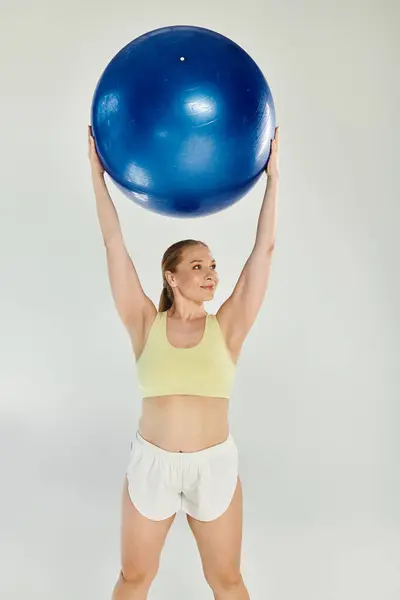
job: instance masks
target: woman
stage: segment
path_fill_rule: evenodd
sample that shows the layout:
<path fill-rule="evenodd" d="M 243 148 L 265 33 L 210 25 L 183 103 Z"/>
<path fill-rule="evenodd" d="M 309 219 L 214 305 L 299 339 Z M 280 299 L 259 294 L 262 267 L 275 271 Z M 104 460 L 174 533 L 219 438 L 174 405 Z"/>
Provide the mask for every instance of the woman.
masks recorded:
<path fill-rule="evenodd" d="M 254 247 L 241 273 L 233 292 L 214 315 L 207 315 L 203 303 L 213 298 L 218 281 L 215 261 L 205 243 L 189 240 L 178 242 L 166 251 L 162 260 L 163 288 L 158 310 L 142 289 L 137 273 L 125 246 L 118 217 L 104 180 L 104 173 L 89 127 L 89 155 L 99 221 L 105 245 L 110 283 L 117 311 L 130 336 L 136 360 L 137 375 L 143 398 L 139 430 L 131 446 L 131 454 L 123 489 L 121 538 L 122 567 L 112 600 L 145 600 L 159 565 L 159 559 L 166 537 L 178 510 L 184 510 L 198 546 L 206 579 L 217 600 L 250 600 L 240 572 L 242 534 L 242 492 L 238 469 L 237 447 L 229 432 L 228 415 L 228 400 L 241 347 L 260 309 L 267 287 L 275 240 L 278 181 L 278 128 L 273 141 L 267 169 L 267 183 L 258 223 Z"/>

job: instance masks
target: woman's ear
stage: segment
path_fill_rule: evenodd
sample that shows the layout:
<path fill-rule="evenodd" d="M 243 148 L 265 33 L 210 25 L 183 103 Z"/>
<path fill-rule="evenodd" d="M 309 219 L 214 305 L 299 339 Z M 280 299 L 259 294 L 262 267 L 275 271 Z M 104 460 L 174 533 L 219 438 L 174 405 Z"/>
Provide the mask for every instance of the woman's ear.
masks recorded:
<path fill-rule="evenodd" d="M 172 272 L 170 271 L 165 271 L 164 275 L 167 282 L 170 286 L 171 287 L 175 287 L 176 284 L 174 276 Z"/>

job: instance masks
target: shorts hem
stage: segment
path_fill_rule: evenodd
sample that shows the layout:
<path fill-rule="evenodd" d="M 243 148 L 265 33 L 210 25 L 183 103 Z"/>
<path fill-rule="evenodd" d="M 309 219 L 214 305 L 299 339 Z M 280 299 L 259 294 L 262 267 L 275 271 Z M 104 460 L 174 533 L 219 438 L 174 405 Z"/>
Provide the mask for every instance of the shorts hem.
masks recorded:
<path fill-rule="evenodd" d="M 182 511 L 196 520 L 202 522 L 209 522 L 214 521 L 223 516 L 230 507 L 232 502 L 239 483 L 239 473 L 236 478 L 236 482 L 232 493 L 230 494 L 229 499 L 225 508 L 217 512 L 216 516 L 214 516 L 207 518 L 199 518 L 203 515 L 199 514 L 197 515 L 190 511 L 182 507 Z"/>
<path fill-rule="evenodd" d="M 130 490 L 129 481 L 128 482 L 128 495 L 131 502 L 138 512 L 144 517 L 149 520 L 158 522 L 166 520 L 177 514 L 178 513 L 180 509 L 178 508 L 165 516 L 157 517 L 159 516 L 153 516 L 148 513 L 140 507 L 138 502 L 134 499 L 133 495 Z"/>

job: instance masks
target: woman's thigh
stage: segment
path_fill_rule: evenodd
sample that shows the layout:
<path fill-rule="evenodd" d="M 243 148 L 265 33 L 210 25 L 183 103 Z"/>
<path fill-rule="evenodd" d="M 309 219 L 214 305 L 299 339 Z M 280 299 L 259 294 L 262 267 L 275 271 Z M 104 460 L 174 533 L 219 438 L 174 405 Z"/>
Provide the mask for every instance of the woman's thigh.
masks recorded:
<path fill-rule="evenodd" d="M 187 514 L 187 520 L 196 540 L 200 553 L 204 571 L 207 581 L 212 585 L 219 582 L 234 583 L 240 578 L 240 572 L 242 537 L 243 511 L 242 488 L 239 476 L 236 489 L 232 500 L 227 510 L 217 519 L 205 522 L 199 521 Z"/>
<path fill-rule="evenodd" d="M 138 511 L 132 502 L 129 495 L 127 478 L 125 477 L 123 488 L 122 501 L 121 546 L 121 559 L 122 573 L 126 579 L 135 579 L 139 577 L 154 577 L 158 569 L 160 555 L 170 528 L 174 520 L 176 515 L 171 516 L 167 519 L 160 521 L 154 521 L 147 518 Z"/>

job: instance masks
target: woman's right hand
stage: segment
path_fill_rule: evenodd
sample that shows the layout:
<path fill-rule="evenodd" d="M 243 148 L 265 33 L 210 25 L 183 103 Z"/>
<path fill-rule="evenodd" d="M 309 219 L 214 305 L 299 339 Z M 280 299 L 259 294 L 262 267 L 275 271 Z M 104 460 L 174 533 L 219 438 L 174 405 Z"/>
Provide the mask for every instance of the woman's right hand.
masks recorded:
<path fill-rule="evenodd" d="M 105 171 L 103 166 L 100 160 L 96 149 L 94 137 L 93 137 L 91 128 L 92 127 L 88 126 L 88 145 L 89 143 L 88 153 L 91 167 L 93 175 L 96 174 L 103 176 Z"/>

